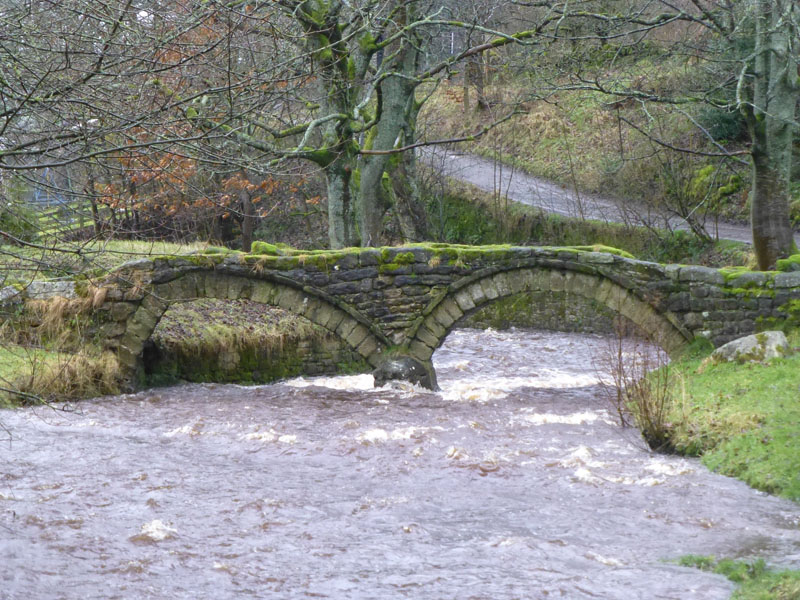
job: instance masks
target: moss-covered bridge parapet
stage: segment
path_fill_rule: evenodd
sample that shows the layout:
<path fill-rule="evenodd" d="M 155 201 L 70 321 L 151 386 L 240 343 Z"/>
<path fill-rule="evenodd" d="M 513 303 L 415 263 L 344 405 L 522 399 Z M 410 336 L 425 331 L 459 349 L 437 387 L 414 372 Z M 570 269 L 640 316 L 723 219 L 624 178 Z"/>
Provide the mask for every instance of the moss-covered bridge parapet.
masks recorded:
<path fill-rule="evenodd" d="M 556 247 L 466 246 L 429 244 L 395 247 L 303 252 L 256 243 L 252 254 L 213 250 L 186 256 L 162 256 L 128 263 L 104 278 L 74 282 L 75 294 L 91 296 L 105 346 L 117 352 L 122 363 L 135 370 L 141 363 L 142 348 L 170 304 L 200 298 L 245 299 L 277 306 L 302 316 L 336 334 L 374 366 L 380 365 L 388 355 L 405 354 L 429 366 L 430 356 L 459 321 L 487 303 L 514 294 L 536 291 L 569 292 L 596 300 L 634 322 L 670 351 L 679 348 L 698 335 L 709 339 L 716 345 L 758 330 L 762 323 L 786 319 L 793 303 L 800 303 L 800 272 L 766 273 L 645 262 L 597 247 Z"/>

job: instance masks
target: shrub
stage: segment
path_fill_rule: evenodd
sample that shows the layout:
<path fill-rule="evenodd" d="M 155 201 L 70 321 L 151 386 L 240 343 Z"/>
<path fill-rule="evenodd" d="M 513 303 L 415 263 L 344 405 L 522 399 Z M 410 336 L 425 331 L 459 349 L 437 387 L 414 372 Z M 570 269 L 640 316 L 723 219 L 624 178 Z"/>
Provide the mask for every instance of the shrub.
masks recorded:
<path fill-rule="evenodd" d="M 718 141 L 740 141 L 746 138 L 747 134 L 746 124 L 740 111 L 736 110 L 725 110 L 717 108 L 709 107 L 702 110 L 699 115 L 698 121 L 704 129 L 706 129 L 713 138 Z"/>
<path fill-rule="evenodd" d="M 18 240 L 27 241 L 31 241 L 35 235 L 36 231 L 34 224 L 35 218 L 30 211 L 15 203 L 4 203 L 2 197 L 0 197 L 0 241 L 15 241 L 8 236 L 10 236 Z"/>
<path fill-rule="evenodd" d="M 602 373 L 611 376 L 611 381 L 603 386 L 606 396 L 615 412 L 622 427 L 636 426 L 648 446 L 655 451 L 672 451 L 670 414 L 674 376 L 667 354 L 654 339 L 630 335 L 620 320 L 614 336 L 609 337 L 609 348 L 598 360 L 597 366 Z"/>

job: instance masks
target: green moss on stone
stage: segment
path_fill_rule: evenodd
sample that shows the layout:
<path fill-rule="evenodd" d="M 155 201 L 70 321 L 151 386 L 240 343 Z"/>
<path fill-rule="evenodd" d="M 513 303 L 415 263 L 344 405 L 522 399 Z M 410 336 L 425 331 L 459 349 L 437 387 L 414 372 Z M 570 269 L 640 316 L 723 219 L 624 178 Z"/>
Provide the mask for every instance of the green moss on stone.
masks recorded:
<path fill-rule="evenodd" d="M 635 259 L 634 255 L 624 250 L 600 244 L 596 244 L 594 245 L 572 246 L 555 247 L 551 248 L 557 252 L 568 252 L 572 251 L 583 252 L 597 252 L 610 254 L 630 259 Z"/>
<path fill-rule="evenodd" d="M 251 247 L 251 254 L 266 255 L 272 255 L 274 256 L 283 255 L 284 253 L 277 245 L 262 241 L 253 241 Z"/>
<path fill-rule="evenodd" d="M 726 282 L 731 281 L 739 277 L 744 273 L 751 272 L 749 268 L 745 266 L 736 266 L 732 267 L 724 267 L 719 270 L 720 274 L 722 275 Z"/>
<path fill-rule="evenodd" d="M 379 265 L 378 270 L 380 274 L 391 274 L 407 266 L 403 264 L 397 263 L 387 263 Z"/>
<path fill-rule="evenodd" d="M 394 262 L 403 265 L 409 265 L 415 263 L 415 258 L 413 252 L 401 252 L 395 256 Z"/>
<path fill-rule="evenodd" d="M 741 298 L 756 298 L 767 297 L 772 298 L 776 295 L 774 289 L 759 287 L 742 287 L 738 288 L 722 288 L 723 293 L 727 295 L 734 296 Z"/>
<path fill-rule="evenodd" d="M 777 270 L 785 272 L 792 271 L 800 271 L 800 254 L 794 254 L 785 259 L 779 259 L 777 262 Z"/>
<path fill-rule="evenodd" d="M 297 256 L 298 264 L 307 267 L 313 267 L 321 271 L 327 271 L 330 265 L 336 261 L 336 257 L 326 254 L 305 254 Z"/>
<path fill-rule="evenodd" d="M 230 251 L 224 255 L 222 254 L 200 254 L 186 255 L 180 257 L 195 265 L 203 267 L 212 267 L 216 265 L 221 264 L 225 256 L 234 253 Z"/>
<path fill-rule="evenodd" d="M 213 246 L 209 246 L 203 250 L 202 254 L 221 254 L 225 255 L 233 253 L 234 251 L 228 248 L 222 247 Z"/>

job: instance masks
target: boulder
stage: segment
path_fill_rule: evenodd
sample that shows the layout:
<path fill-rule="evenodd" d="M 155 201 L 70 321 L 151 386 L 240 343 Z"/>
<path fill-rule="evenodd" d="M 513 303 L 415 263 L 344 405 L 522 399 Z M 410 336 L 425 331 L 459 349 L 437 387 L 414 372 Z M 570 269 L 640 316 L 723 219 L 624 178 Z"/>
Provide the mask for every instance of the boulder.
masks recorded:
<path fill-rule="evenodd" d="M 740 363 L 749 362 L 762 362 L 777 357 L 785 356 L 791 352 L 787 339 L 784 333 L 780 331 L 767 331 L 734 340 L 716 349 L 711 355 L 711 359 L 716 362 L 735 361 Z"/>
<path fill-rule="evenodd" d="M 391 381 L 405 381 L 433 390 L 438 390 L 435 373 L 431 364 L 426 364 L 410 356 L 394 356 L 387 359 L 373 371 L 374 383 L 375 387 L 380 387 Z"/>

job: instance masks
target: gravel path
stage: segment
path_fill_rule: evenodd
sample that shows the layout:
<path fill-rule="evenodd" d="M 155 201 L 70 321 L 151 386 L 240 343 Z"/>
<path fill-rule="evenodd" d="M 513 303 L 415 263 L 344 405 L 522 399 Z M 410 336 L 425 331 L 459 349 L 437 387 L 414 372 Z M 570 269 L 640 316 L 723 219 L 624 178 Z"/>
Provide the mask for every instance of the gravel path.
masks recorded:
<path fill-rule="evenodd" d="M 576 194 L 575 191 L 494 162 L 474 155 L 448 152 L 444 155 L 427 151 L 423 154 L 432 165 L 442 171 L 446 176 L 463 181 L 489 192 L 499 189 L 513 201 L 540 208 L 548 212 L 566 216 L 641 225 L 649 225 L 664 228 L 668 223 L 672 228 L 689 229 L 680 218 L 655 213 L 649 208 L 619 201 L 585 193 Z M 751 233 L 749 225 L 721 221 L 715 222 L 709 221 L 706 226 L 708 231 L 719 238 L 751 243 Z M 800 233 L 795 233 L 795 239 L 800 247 Z"/>

